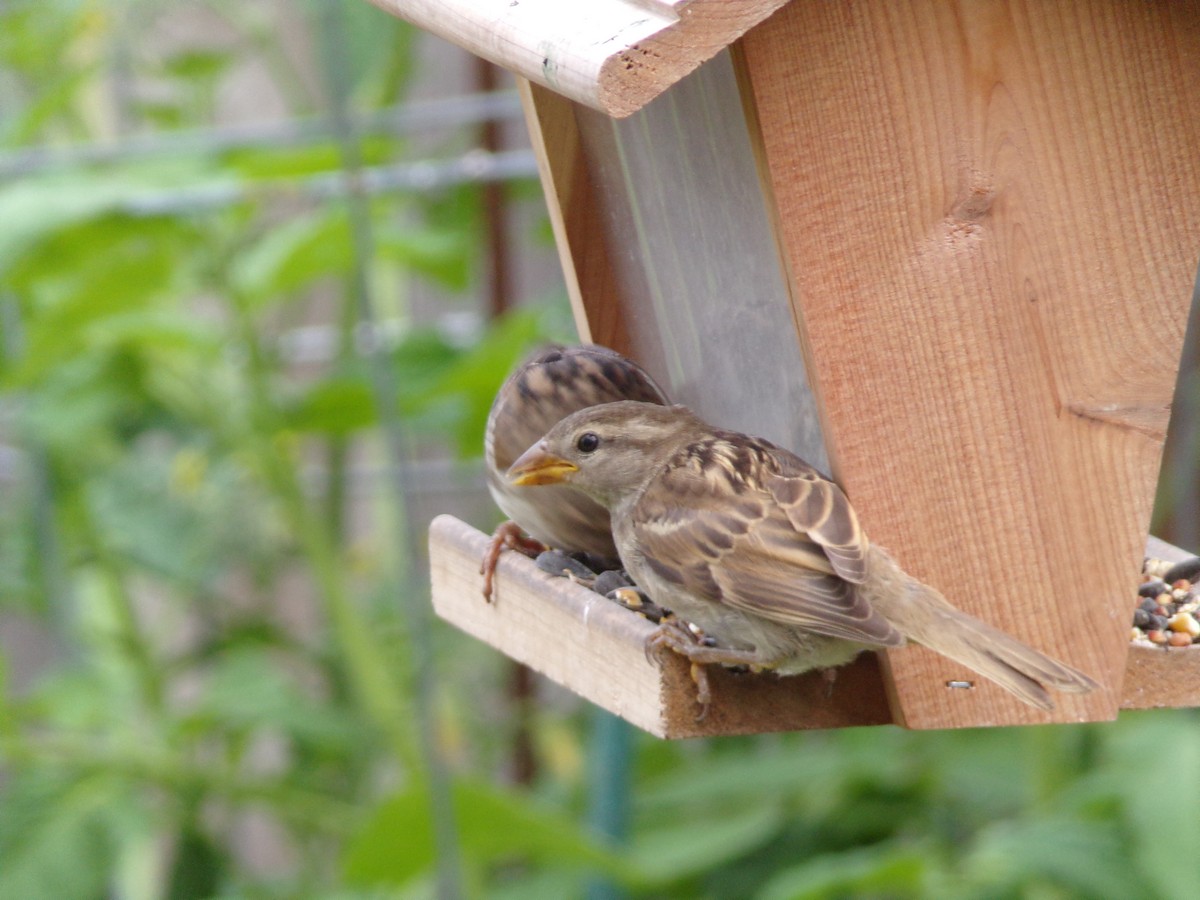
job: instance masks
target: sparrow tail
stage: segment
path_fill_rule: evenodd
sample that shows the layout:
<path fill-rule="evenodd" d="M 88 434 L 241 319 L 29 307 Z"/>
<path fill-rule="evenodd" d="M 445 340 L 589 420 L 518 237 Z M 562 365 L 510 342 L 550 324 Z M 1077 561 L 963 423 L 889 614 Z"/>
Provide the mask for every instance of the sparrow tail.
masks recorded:
<path fill-rule="evenodd" d="M 910 639 L 955 661 L 992 680 L 1029 704 L 1048 711 L 1055 707 L 1046 688 L 1068 693 L 1084 693 L 1099 687 L 1091 678 L 952 606 L 938 591 L 908 575 L 880 548 L 872 546 L 867 588 L 872 589 L 867 597 L 884 616 Z"/>

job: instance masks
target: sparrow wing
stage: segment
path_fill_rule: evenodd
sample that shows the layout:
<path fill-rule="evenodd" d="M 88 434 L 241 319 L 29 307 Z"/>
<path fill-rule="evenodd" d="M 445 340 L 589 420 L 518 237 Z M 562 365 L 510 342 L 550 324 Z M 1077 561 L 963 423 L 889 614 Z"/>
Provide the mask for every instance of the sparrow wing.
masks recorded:
<path fill-rule="evenodd" d="M 895 646 L 903 642 L 902 636 L 853 589 L 865 576 L 866 543 L 849 504 L 839 489 L 793 455 L 765 441 L 724 433 L 688 444 L 644 492 L 632 512 L 632 531 L 649 566 L 662 578 L 696 598 L 716 602 L 805 630 L 864 643 Z"/>

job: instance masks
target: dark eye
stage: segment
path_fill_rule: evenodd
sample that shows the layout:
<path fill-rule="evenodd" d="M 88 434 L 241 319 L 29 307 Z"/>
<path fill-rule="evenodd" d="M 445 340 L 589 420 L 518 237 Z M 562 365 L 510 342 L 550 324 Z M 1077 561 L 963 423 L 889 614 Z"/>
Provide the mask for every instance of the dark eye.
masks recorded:
<path fill-rule="evenodd" d="M 578 450 L 583 453 L 590 453 L 595 451 L 598 447 L 600 443 L 600 438 L 594 433 L 590 432 L 586 432 L 577 439 L 576 445 Z"/>

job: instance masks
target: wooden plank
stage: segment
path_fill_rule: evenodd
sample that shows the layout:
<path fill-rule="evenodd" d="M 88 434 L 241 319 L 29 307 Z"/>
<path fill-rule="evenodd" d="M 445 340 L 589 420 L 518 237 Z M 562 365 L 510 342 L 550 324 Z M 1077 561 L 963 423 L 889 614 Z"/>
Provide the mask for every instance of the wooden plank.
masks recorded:
<path fill-rule="evenodd" d="M 1137 646 L 1131 647 L 1127 661 L 1121 705 L 1121 709 L 1200 707 L 1200 646 L 1194 645 L 1186 648 L 1174 648 Z"/>
<path fill-rule="evenodd" d="M 832 685 L 816 673 L 790 678 L 710 669 L 713 702 L 705 718 L 697 722 L 696 695 L 686 660 L 670 654 L 662 665 L 647 658 L 642 647 L 655 626 L 647 620 L 568 580 L 544 574 L 528 558 L 516 553 L 503 553 L 497 570 L 495 602 L 488 604 L 482 599 L 479 567 L 488 537 L 451 516 L 438 516 L 429 526 L 433 604 L 439 616 L 576 693 L 658 737 L 677 738 L 855 726 L 891 722 L 877 660 L 870 654 L 841 670 Z"/>
<path fill-rule="evenodd" d="M 749 28 L 766 18 L 787 0 L 589 0 L 585 4 L 557 0 L 370 0 L 374 5 L 562 95 L 612 116 L 628 116 L 738 38 Z"/>
<path fill-rule="evenodd" d="M 497 572 L 495 603 L 482 600 L 479 564 L 489 537 L 455 518 L 438 516 L 429 527 L 434 609 L 442 618 L 576 693 L 658 737 L 681 738 L 881 724 L 892 721 L 877 657 L 869 653 L 839 671 L 832 685 L 816 673 L 790 678 L 735 673 L 710 667 L 714 702 L 705 720 L 696 721 L 695 688 L 684 660 L 670 655 L 663 666 L 646 658 L 642 646 L 655 627 L 648 621 L 569 580 L 544 574 L 528 558 L 516 553 L 503 554 Z M 1177 649 L 1134 647 L 1130 652 L 1121 708 L 1200 706 L 1200 647 Z M 1188 554 L 1152 539 L 1148 553 L 1161 559 L 1178 559 Z M 966 702 L 971 692 L 953 691 L 953 702 Z M 1126 603 L 1126 633 L 1134 604 L 1131 594 Z"/>
<path fill-rule="evenodd" d="M 792 291 L 834 470 L 873 539 L 890 548 L 909 571 L 940 588 L 958 605 L 1089 673 L 1107 687 L 1088 696 L 1061 698 L 1056 715 L 1042 715 L 987 684 L 972 693 L 972 702 L 947 707 L 943 685 L 965 672 L 919 647 L 888 654 L 900 720 L 917 728 L 1111 718 L 1117 710 L 1127 650 L 1130 598 L 1144 545 L 1196 262 L 1195 210 L 1200 207 L 1200 4 L 1101 2 L 875 2 L 853 4 L 792 3 L 746 36 L 741 50 L 748 95 L 761 126 L 761 152 L 793 283 Z"/>
<path fill-rule="evenodd" d="M 546 88 L 519 78 L 518 86 L 535 155 L 567 289 L 581 341 L 600 343 L 627 355 L 633 355 L 623 313 L 624 301 L 612 265 L 612 256 L 601 214 L 605 206 L 585 159 L 576 116 L 577 105 Z"/>

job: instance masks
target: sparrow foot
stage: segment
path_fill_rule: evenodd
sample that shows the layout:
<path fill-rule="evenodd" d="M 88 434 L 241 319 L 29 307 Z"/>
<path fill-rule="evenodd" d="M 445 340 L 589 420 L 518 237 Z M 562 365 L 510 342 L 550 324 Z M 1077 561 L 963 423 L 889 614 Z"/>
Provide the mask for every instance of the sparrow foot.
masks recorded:
<path fill-rule="evenodd" d="M 701 710 L 695 721 L 701 721 L 706 717 L 711 703 L 711 690 L 706 668 L 709 664 L 719 664 L 729 666 L 752 666 L 758 662 L 757 654 L 753 651 L 724 648 L 702 643 L 702 638 L 696 634 L 682 621 L 674 617 L 664 619 L 658 628 L 646 640 L 645 650 L 648 660 L 666 650 L 671 651 L 688 659 L 690 663 L 690 673 L 697 690 L 697 702 Z"/>
<path fill-rule="evenodd" d="M 526 537 L 517 524 L 512 521 L 506 521 L 496 528 L 481 563 L 480 573 L 483 577 L 482 595 L 489 604 L 492 600 L 495 570 L 501 553 L 506 549 L 515 550 L 534 558 L 547 549 L 544 545 L 534 539 Z"/>

